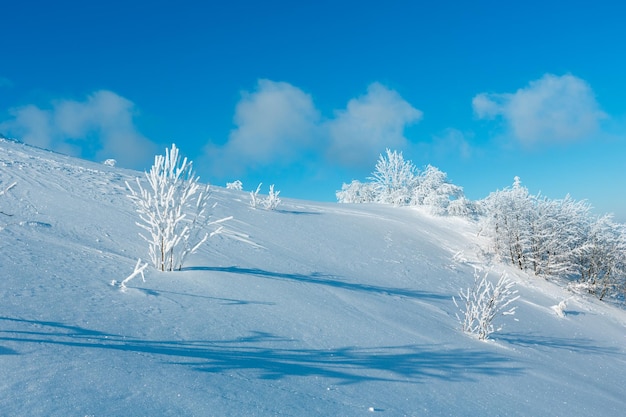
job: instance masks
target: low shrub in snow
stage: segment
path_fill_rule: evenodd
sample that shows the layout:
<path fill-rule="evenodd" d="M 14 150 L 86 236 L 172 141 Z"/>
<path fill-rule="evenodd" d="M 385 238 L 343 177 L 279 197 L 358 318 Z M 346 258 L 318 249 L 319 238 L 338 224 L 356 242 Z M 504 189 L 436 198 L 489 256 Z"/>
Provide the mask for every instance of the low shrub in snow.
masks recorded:
<path fill-rule="evenodd" d="M 270 187 L 268 196 L 263 200 L 263 207 L 269 210 L 275 210 L 281 202 L 280 198 L 278 196 L 280 192 L 281 191 L 274 191 L 274 186 L 273 183 Z"/>
<path fill-rule="evenodd" d="M 140 236 L 149 244 L 149 256 L 156 269 L 163 271 L 181 269 L 186 257 L 197 250 L 209 237 L 221 231 L 221 227 L 210 233 L 205 230 L 207 226 L 217 224 L 229 219 L 231 217 L 209 222 L 208 203 L 210 196 L 209 185 L 201 186 L 198 182 L 199 178 L 193 173 L 192 162 L 185 158 L 181 160 L 178 148 L 173 144 L 171 150 L 166 149 L 166 155 L 155 155 L 155 161 L 149 173 L 145 174 L 149 185 L 146 189 L 136 177 L 137 192 L 126 182 L 127 187 L 130 192 L 129 197 L 135 204 L 141 221 L 136 224 L 149 234 Z"/>
<path fill-rule="evenodd" d="M 281 202 L 281 200 L 278 196 L 281 191 L 274 191 L 274 187 L 273 183 L 270 187 L 268 196 L 264 198 L 258 196 L 261 188 L 262 183 L 260 183 L 257 188 L 255 192 L 250 192 L 251 199 L 250 204 L 252 208 L 256 208 L 260 206 L 268 210 L 275 210 Z"/>
<path fill-rule="evenodd" d="M 226 186 L 227 189 L 231 189 L 240 191 L 243 189 L 243 185 L 242 181 L 238 180 L 236 180 L 233 182 L 227 183 Z"/>
<path fill-rule="evenodd" d="M 551 306 L 551 308 L 555 313 L 558 316 L 562 318 L 565 317 L 565 310 L 567 306 L 566 300 L 562 300 L 564 301 L 559 302 L 559 304 Z"/>
<path fill-rule="evenodd" d="M 145 282 L 144 270 L 148 267 L 148 263 L 142 263 L 141 259 L 138 259 L 133 272 L 121 282 L 119 286 L 122 290 L 126 290 L 126 283 L 127 283 L 138 275 L 141 275 L 143 282 Z"/>
<path fill-rule="evenodd" d="M 509 306 L 520 297 L 517 295 L 517 290 L 513 289 L 514 283 L 506 278 L 506 274 L 502 274 L 496 284 L 488 280 L 488 272 L 481 276 L 476 270 L 474 274 L 475 280 L 474 287 L 459 291 L 459 302 L 453 297 L 454 304 L 460 309 L 461 317 L 457 313 L 457 318 L 461 324 L 464 332 L 477 336 L 479 340 L 484 340 L 488 339 L 490 334 L 500 330 L 503 327 L 494 328 L 494 319 L 501 315 L 514 315 L 516 308 Z"/>

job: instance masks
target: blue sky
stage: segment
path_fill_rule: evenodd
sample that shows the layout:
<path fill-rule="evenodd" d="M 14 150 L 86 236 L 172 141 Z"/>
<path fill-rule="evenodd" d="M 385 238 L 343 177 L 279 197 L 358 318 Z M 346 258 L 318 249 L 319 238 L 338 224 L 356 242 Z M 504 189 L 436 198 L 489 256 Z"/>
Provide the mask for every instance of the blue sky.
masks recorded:
<path fill-rule="evenodd" d="M 624 52 L 626 7 L 615 1 L 525 1 L 512 5 L 499 1 L 228 1 L 19 1 L 3 1 L 0 43 L 0 132 L 39 146 L 98 161 L 114 157 L 120 166 L 147 170 L 154 156 L 174 141 L 194 162 L 201 179 L 219 185 L 241 178 L 247 190 L 274 183 L 283 196 L 331 202 L 343 182 L 366 179 L 385 148 L 400 150 L 420 168 L 431 163 L 447 173 L 451 181 L 464 187 L 467 196 L 476 199 L 509 185 L 517 174 L 530 191 L 558 199 L 568 193 L 577 199 L 588 199 L 600 213 L 613 212 L 619 221 L 626 221 L 626 59 Z"/>

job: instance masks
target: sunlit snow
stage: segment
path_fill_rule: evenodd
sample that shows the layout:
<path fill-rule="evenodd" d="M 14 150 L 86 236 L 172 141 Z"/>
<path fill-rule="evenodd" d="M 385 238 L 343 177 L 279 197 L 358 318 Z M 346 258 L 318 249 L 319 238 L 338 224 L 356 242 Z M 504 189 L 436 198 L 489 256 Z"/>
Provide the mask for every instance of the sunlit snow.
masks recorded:
<path fill-rule="evenodd" d="M 0 188 L 18 183 L 0 198 L 0 415 L 13 416 L 443 416 L 622 416 L 626 407 L 626 313 L 618 307 L 573 293 L 544 280 L 491 262 L 477 225 L 465 219 L 433 216 L 420 209 L 369 204 L 351 205 L 291 200 L 285 195 L 276 210 L 252 209 L 249 192 L 257 184 L 244 184 L 245 191 L 213 187 L 214 217 L 234 216 L 225 226 L 228 232 L 212 237 L 179 272 L 156 272 L 151 266 L 122 289 L 117 284 L 130 275 L 147 250 L 136 225 L 137 216 L 124 184 L 142 173 L 76 159 L 0 139 Z M 462 333 L 452 298 L 474 282 L 474 269 L 493 270 L 493 280 L 506 271 L 520 293 L 515 316 L 498 318 L 502 329 L 485 342 Z"/>

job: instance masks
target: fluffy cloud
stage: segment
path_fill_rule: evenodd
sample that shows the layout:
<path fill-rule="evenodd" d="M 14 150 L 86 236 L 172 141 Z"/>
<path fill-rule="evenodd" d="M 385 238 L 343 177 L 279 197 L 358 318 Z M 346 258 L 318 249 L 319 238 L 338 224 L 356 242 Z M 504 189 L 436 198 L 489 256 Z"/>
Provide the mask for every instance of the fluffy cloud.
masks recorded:
<path fill-rule="evenodd" d="M 219 161 L 218 165 L 227 167 L 229 171 L 239 173 L 249 166 L 260 166 L 272 164 L 292 164 L 302 153 L 315 146 L 315 132 L 319 118 L 319 114 L 313 103 L 312 98 L 301 90 L 287 83 L 267 80 L 259 80 L 256 90 L 252 92 L 244 92 L 236 108 L 234 119 L 236 127 L 231 133 L 226 144 L 220 147 L 212 145 L 207 148 L 210 160 Z"/>
<path fill-rule="evenodd" d="M 5 131 L 29 144 L 76 156 L 99 160 L 115 157 L 121 165 L 131 167 L 144 166 L 154 154 L 155 146 L 138 132 L 133 121 L 134 103 L 112 92 L 103 90 L 91 94 L 85 101 L 61 100 L 53 102 L 51 109 L 42 109 L 33 105 L 13 109 L 9 112 L 13 118 L 0 124 L 0 130 Z"/>
<path fill-rule="evenodd" d="M 513 93 L 494 94 L 488 93 L 481 93 L 474 97 L 472 102 L 474 111 L 479 118 L 492 119 L 499 116 L 503 118 L 514 136 L 520 141 L 527 144 L 538 142 L 565 142 L 585 138 L 597 131 L 600 120 L 606 116 L 600 109 L 593 92 L 589 85 L 583 80 L 572 75 L 558 76 L 547 74 L 540 79 L 531 82 L 528 86 Z"/>
<path fill-rule="evenodd" d="M 395 91 L 389 89 L 378 83 L 374 83 L 369 86 L 366 94 L 362 96 L 349 101 L 345 110 L 336 112 L 334 119 L 327 122 L 330 144 L 328 151 L 329 158 L 348 166 L 371 165 L 376 158 L 385 148 L 400 149 L 406 145 L 407 141 L 404 135 L 405 127 L 420 120 L 423 113 L 409 104 Z"/>
<path fill-rule="evenodd" d="M 322 158 L 344 166 L 372 166 L 379 154 L 387 148 L 402 148 L 407 142 L 403 135 L 405 127 L 421 118 L 422 112 L 414 108 L 396 92 L 376 83 L 370 85 L 365 95 L 349 101 L 345 110 L 336 111 L 332 119 L 322 120 L 311 96 L 289 83 L 260 80 L 254 92 L 244 92 L 236 108 L 234 119 L 236 127 L 230 134 L 227 142 L 221 146 L 210 144 L 207 148 L 207 157 L 214 174 L 224 175 L 226 169 L 230 175 L 239 175 L 247 170 L 269 166 L 285 166 L 318 160 Z"/>

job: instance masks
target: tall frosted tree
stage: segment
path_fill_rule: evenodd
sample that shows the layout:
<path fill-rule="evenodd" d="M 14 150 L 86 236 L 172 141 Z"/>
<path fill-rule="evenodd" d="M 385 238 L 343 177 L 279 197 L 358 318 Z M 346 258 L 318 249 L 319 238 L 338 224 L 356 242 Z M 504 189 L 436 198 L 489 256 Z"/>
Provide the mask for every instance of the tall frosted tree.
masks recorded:
<path fill-rule="evenodd" d="M 487 228 L 491 231 L 494 241 L 494 248 L 496 253 L 505 259 L 509 258 L 511 263 L 521 269 L 526 269 L 530 247 L 529 240 L 529 232 L 533 214 L 532 203 L 532 198 L 529 194 L 527 188 L 522 186 L 519 177 L 515 177 L 513 187 L 491 193 L 484 201 L 486 215 L 485 219 Z"/>
<path fill-rule="evenodd" d="M 402 152 L 394 151 L 386 148 L 386 156 L 380 155 L 371 178 L 377 195 L 377 202 L 398 205 L 404 205 L 408 204 L 411 198 L 412 191 L 416 184 L 417 180 L 417 170 L 411 161 L 404 159 Z"/>

